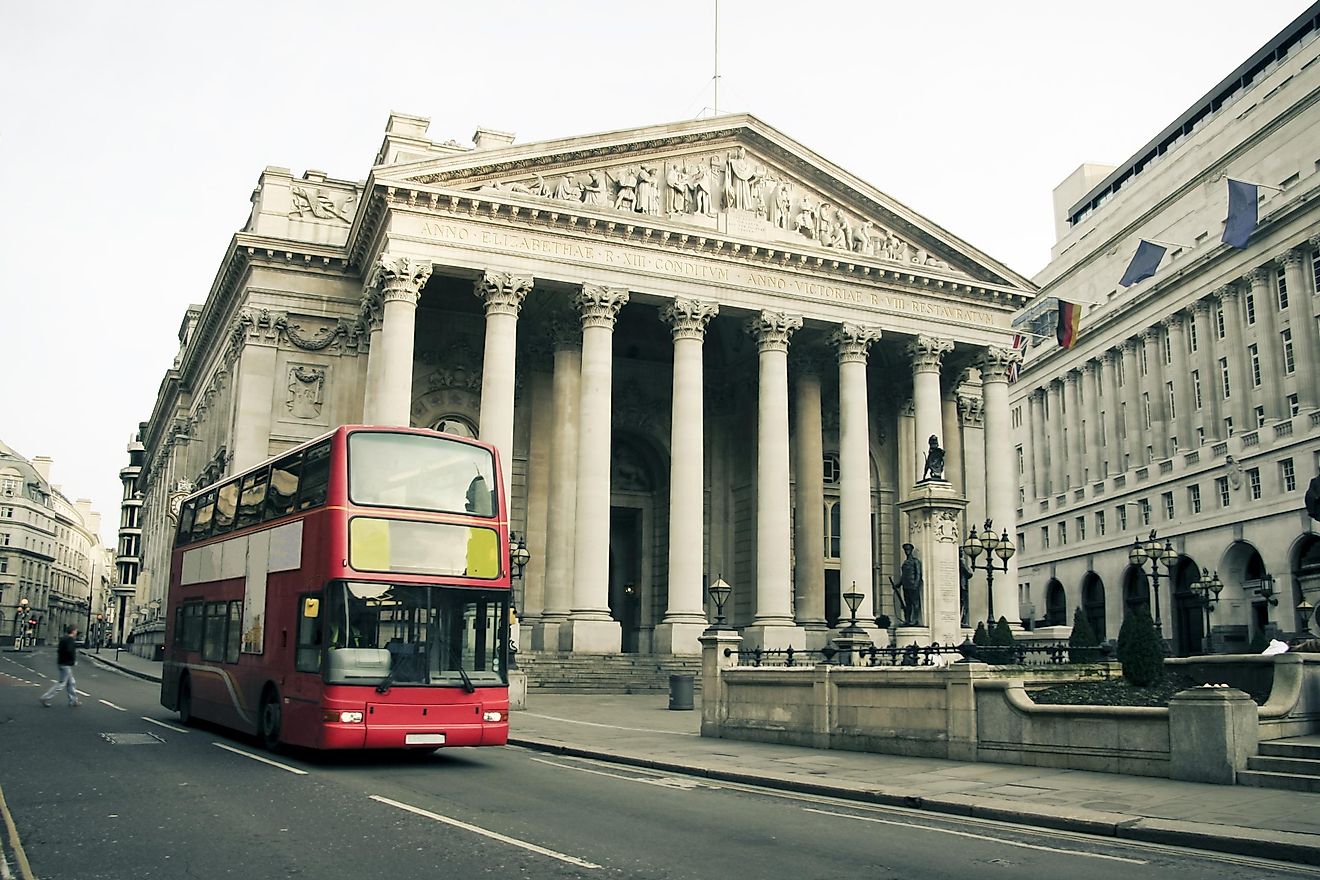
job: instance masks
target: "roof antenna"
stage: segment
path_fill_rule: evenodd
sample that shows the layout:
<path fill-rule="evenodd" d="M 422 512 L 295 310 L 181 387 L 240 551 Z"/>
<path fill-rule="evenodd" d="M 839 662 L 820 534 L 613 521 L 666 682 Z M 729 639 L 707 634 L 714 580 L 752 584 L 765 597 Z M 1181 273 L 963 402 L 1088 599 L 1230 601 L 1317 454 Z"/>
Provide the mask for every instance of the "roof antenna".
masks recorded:
<path fill-rule="evenodd" d="M 719 102 L 718 98 L 719 94 L 719 83 L 720 79 L 718 59 L 719 45 L 719 0 L 714 0 L 714 11 L 715 15 L 714 28 L 714 82 L 713 115 L 719 116 Z"/>

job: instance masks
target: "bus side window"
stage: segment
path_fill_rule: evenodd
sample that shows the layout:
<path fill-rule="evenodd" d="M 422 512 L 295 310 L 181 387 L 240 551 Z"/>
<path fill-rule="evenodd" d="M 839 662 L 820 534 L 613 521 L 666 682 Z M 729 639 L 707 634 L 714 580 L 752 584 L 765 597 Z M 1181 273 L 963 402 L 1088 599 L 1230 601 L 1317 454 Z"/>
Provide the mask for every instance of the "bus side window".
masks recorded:
<path fill-rule="evenodd" d="M 274 519 L 293 512 L 297 494 L 302 461 L 302 452 L 279 460 L 272 465 L 267 498 L 267 519 Z"/>
<path fill-rule="evenodd" d="M 225 647 L 225 629 L 228 611 L 226 602 L 207 602 L 204 607 L 204 620 L 202 648 L 202 659 L 218 661 L 223 659 Z"/>
<path fill-rule="evenodd" d="M 239 491 L 238 481 L 232 481 L 221 486 L 218 490 L 214 518 L 213 534 L 218 535 L 230 531 L 234 525 Z"/>
<path fill-rule="evenodd" d="M 299 484 L 299 496 L 298 509 L 302 510 L 322 506 L 326 501 L 330 470 L 330 444 L 328 440 L 307 450 Z"/>
<path fill-rule="evenodd" d="M 211 491 L 197 501 L 197 508 L 191 532 L 192 540 L 200 540 L 210 536 L 212 532 L 212 523 L 215 507 L 216 492 Z"/>
<path fill-rule="evenodd" d="M 199 602 L 191 602 L 184 605 L 185 610 L 183 634 L 183 646 L 186 651 L 197 652 L 201 650 L 203 626 L 203 605 Z"/>
<path fill-rule="evenodd" d="M 250 474 L 243 480 L 238 503 L 236 526 L 240 528 L 258 523 L 263 517 L 270 472 L 268 468 L 263 468 Z"/>
<path fill-rule="evenodd" d="M 232 663 L 237 663 L 239 659 L 242 631 L 242 601 L 236 600 L 228 602 L 228 621 L 225 648 L 225 662 Z"/>

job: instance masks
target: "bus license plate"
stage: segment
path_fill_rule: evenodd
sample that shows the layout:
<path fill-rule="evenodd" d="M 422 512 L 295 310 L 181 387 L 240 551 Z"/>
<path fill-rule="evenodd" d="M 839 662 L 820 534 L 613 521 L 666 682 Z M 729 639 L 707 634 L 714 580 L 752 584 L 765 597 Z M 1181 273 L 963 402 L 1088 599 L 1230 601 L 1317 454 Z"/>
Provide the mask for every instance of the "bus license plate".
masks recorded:
<path fill-rule="evenodd" d="M 438 733 L 418 734 L 420 733 L 411 733 L 405 735 L 405 745 L 445 745 L 445 735 Z"/>

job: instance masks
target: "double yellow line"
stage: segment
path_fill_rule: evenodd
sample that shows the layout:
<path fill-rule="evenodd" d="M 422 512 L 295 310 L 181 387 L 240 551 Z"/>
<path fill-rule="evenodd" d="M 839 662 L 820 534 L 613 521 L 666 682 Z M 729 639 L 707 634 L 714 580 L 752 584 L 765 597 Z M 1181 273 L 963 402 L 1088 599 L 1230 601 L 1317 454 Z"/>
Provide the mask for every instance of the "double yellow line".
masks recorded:
<path fill-rule="evenodd" d="M 5 801 L 2 788 L 0 790 L 0 813 L 3 817 L 4 823 L 7 830 L 10 847 L 14 853 L 21 880 L 37 880 L 32 872 L 21 843 L 15 823 Z"/>

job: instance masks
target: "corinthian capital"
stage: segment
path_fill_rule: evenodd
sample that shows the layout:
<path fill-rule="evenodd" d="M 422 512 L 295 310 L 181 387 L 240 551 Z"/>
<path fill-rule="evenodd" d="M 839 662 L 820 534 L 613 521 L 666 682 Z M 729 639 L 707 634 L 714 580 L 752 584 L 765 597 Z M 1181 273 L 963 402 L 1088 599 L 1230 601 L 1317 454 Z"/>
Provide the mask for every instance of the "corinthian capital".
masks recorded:
<path fill-rule="evenodd" d="M 1018 349 L 1005 348 L 996 346 L 989 346 L 985 351 L 978 364 L 983 382 L 1007 382 L 1012 365 L 1023 363 L 1023 352 Z"/>
<path fill-rule="evenodd" d="M 580 314 L 583 329 L 594 328 L 613 329 L 619 311 L 629 300 L 629 295 L 626 289 L 594 284 L 585 284 L 573 300 Z"/>
<path fill-rule="evenodd" d="M 1243 275 L 1242 281 L 1255 287 L 1267 285 L 1274 271 L 1269 266 L 1260 266 L 1253 269 L 1244 276 Z"/>
<path fill-rule="evenodd" d="M 707 324 L 718 312 L 718 305 L 690 298 L 677 298 L 662 309 L 660 319 L 671 325 L 672 340 L 687 339 L 703 339 Z"/>
<path fill-rule="evenodd" d="M 787 351 L 789 339 L 794 332 L 801 328 L 803 321 L 801 317 L 766 310 L 761 312 L 758 317 L 750 319 L 747 324 L 747 331 L 757 342 L 759 351 Z"/>
<path fill-rule="evenodd" d="M 876 327 L 845 322 L 830 334 L 829 341 L 836 348 L 839 363 L 866 363 L 868 350 L 873 343 L 881 338 L 881 330 Z"/>
<path fill-rule="evenodd" d="M 920 335 L 906 345 L 906 350 L 910 358 L 915 372 L 938 371 L 940 367 L 943 355 L 953 350 L 953 342 L 928 335 Z"/>
<path fill-rule="evenodd" d="M 1161 323 L 1167 330 L 1174 331 L 1182 331 L 1187 320 L 1187 314 L 1183 311 L 1177 311 L 1161 319 Z"/>
<path fill-rule="evenodd" d="M 485 303 L 485 312 L 487 316 L 499 314 L 517 317 L 524 300 L 532 288 L 533 280 L 531 276 L 520 276 L 507 272 L 486 270 L 474 283 L 474 294 Z"/>
<path fill-rule="evenodd" d="M 422 288 L 430 277 L 432 269 L 430 262 L 404 255 L 385 254 L 381 256 L 373 272 L 370 287 L 381 286 L 383 302 L 406 301 L 415 304 Z"/>

